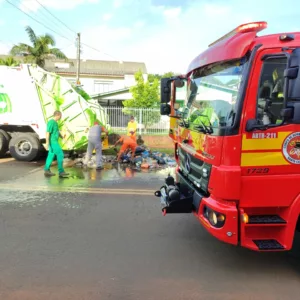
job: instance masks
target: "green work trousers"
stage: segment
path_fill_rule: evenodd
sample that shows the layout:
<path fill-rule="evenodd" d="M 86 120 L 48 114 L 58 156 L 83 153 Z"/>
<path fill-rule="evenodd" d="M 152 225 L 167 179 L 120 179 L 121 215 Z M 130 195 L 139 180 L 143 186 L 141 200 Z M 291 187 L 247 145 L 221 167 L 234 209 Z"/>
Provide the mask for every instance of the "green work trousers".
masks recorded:
<path fill-rule="evenodd" d="M 51 165 L 56 155 L 57 158 L 58 168 L 59 173 L 63 173 L 64 171 L 63 165 L 64 155 L 63 151 L 59 144 L 56 142 L 52 142 L 49 146 L 48 154 L 44 170 L 46 171 L 50 170 Z"/>

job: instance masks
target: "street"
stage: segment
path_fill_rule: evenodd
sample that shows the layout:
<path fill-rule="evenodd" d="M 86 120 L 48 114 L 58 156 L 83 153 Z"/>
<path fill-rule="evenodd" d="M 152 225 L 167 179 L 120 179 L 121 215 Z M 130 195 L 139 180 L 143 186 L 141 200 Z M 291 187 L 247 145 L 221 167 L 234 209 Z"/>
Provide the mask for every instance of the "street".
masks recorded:
<path fill-rule="evenodd" d="M 85 172 L 78 168 L 67 169 L 71 174 L 70 179 L 45 178 L 43 174 L 43 162 L 24 163 L 8 159 L 0 159 L 0 241 L 0 299 L 44 300 L 69 299 L 76 300 L 113 299 L 132 300 L 141 299 L 145 300 L 226 299 L 293 299 L 300 290 L 300 236 L 296 237 L 293 250 L 287 253 L 258 253 L 221 243 L 209 234 L 192 215 L 172 215 L 162 216 L 158 199 L 152 193 L 161 186 L 170 169 L 147 172 L 137 172 L 119 167 L 99 172 L 92 170 Z"/>

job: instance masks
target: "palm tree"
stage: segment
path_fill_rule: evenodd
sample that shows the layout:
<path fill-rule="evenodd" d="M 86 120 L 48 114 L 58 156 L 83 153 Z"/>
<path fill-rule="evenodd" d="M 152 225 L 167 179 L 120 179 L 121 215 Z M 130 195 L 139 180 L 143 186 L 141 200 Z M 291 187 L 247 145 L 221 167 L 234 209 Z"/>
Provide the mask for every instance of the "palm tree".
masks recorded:
<path fill-rule="evenodd" d="M 19 66 L 20 62 L 16 60 L 12 57 L 8 57 L 5 59 L 0 59 L 0 65 L 10 66 L 14 67 Z"/>
<path fill-rule="evenodd" d="M 32 44 L 32 46 L 23 43 L 19 43 L 18 45 L 13 46 L 10 52 L 11 55 L 21 55 L 25 56 L 25 62 L 34 63 L 43 68 L 45 65 L 45 58 L 53 56 L 62 59 L 67 59 L 66 55 L 57 48 L 52 48 L 55 44 L 55 40 L 51 35 L 47 34 L 41 36 L 37 36 L 31 27 L 27 26 L 25 29 L 27 33 Z"/>

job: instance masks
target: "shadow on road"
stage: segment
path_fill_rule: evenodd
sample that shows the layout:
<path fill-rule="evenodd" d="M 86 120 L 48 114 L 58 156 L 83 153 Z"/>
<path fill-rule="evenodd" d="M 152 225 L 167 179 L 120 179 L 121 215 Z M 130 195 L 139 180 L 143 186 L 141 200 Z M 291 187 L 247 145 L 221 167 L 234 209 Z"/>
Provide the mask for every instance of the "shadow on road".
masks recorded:
<path fill-rule="evenodd" d="M 205 255 L 203 259 L 213 262 L 216 268 L 226 270 L 231 273 L 240 273 L 242 277 L 246 272 L 249 277 L 253 276 L 254 278 L 258 274 L 262 275 L 275 274 L 279 275 L 281 271 L 289 269 L 291 271 L 295 271 L 299 277 L 300 273 L 300 233 L 296 232 L 293 247 L 289 252 L 257 252 L 237 246 L 226 244 L 209 235 L 196 219 L 195 222 L 187 222 L 183 225 L 178 224 L 178 234 L 191 241 L 186 245 L 200 251 L 205 251 Z M 201 259 L 201 253 L 199 253 L 199 259 Z"/>

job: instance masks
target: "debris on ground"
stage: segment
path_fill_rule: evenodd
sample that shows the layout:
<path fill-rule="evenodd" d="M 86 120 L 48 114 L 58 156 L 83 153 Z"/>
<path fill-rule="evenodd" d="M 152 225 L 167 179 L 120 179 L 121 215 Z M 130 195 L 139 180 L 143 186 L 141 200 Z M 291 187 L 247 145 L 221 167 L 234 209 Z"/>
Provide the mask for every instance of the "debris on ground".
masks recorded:
<path fill-rule="evenodd" d="M 153 152 L 149 149 L 145 147 L 137 147 L 135 157 L 131 163 L 131 151 L 121 157 L 121 164 L 128 164 L 131 168 L 139 170 L 140 169 L 158 169 L 166 167 L 176 167 L 176 161 L 169 155 L 157 151 L 153 151 Z M 102 155 L 102 163 L 107 170 L 108 166 L 113 164 L 111 163 L 116 163 L 116 156 L 108 156 Z M 83 162 L 85 158 L 86 152 L 81 158 L 76 158 L 73 162 L 73 166 L 78 167 L 83 167 Z M 93 155 L 87 165 L 88 168 L 96 168 L 96 155 Z M 72 164 L 69 161 L 68 164 Z"/>
<path fill-rule="evenodd" d="M 111 163 L 116 160 L 114 156 L 107 156 L 103 155 L 102 158 L 102 164 L 106 166 L 107 166 L 108 163 L 112 164 Z M 83 167 L 83 161 L 84 163 L 86 153 L 84 153 L 84 155 L 80 158 L 75 159 L 74 162 L 73 166 L 78 167 Z M 87 167 L 92 169 L 95 168 L 96 168 L 96 155 L 92 155 L 92 156 L 88 163 L 87 162 Z"/>
<path fill-rule="evenodd" d="M 175 167 L 176 165 L 176 161 L 170 156 L 164 153 L 158 152 L 159 151 L 154 151 L 154 152 L 149 149 L 145 147 L 137 147 L 135 157 L 132 163 L 131 162 L 131 152 L 130 152 L 125 155 L 121 156 L 122 162 L 123 164 L 127 164 L 130 163 L 138 169 L 155 169 L 165 167 Z"/>

